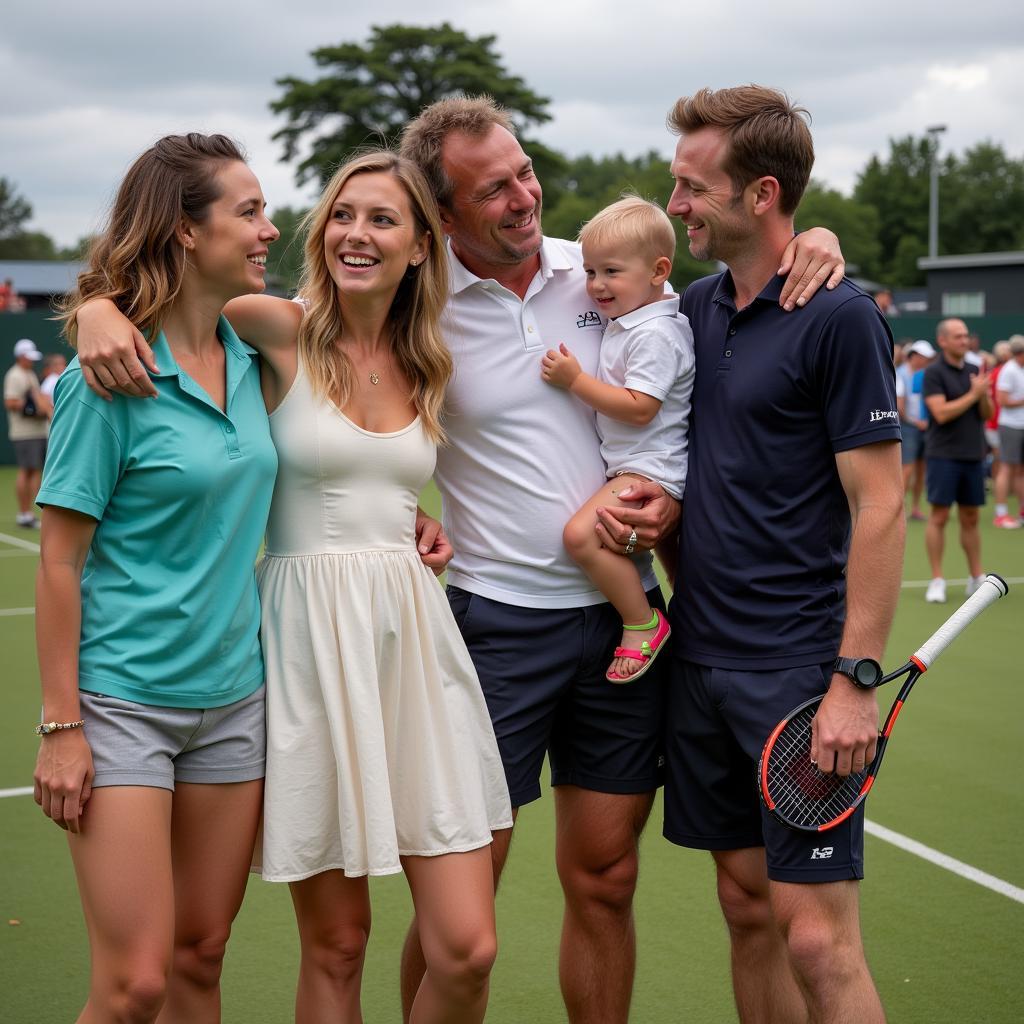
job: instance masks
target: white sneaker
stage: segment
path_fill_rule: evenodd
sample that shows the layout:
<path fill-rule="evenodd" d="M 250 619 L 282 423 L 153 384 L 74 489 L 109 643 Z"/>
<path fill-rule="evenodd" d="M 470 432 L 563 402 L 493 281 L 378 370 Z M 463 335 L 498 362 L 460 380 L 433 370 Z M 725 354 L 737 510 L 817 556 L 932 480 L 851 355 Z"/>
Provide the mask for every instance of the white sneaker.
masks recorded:
<path fill-rule="evenodd" d="M 976 576 L 969 576 L 965 590 L 966 597 L 970 597 L 978 590 L 985 579 L 985 575 L 980 575 Z"/>
<path fill-rule="evenodd" d="M 940 577 L 931 579 L 925 594 L 925 601 L 931 603 L 945 603 L 947 599 L 946 590 L 946 581 Z"/>

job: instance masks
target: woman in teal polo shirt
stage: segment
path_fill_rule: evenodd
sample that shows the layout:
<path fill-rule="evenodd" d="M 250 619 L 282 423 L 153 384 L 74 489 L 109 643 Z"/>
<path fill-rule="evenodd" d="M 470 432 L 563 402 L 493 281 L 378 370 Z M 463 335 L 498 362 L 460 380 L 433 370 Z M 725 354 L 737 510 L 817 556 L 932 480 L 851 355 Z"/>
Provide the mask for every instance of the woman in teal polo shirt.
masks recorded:
<path fill-rule="evenodd" d="M 259 643 L 260 608 L 253 569 L 269 507 L 277 464 L 261 394 L 258 362 L 219 312 L 231 297 L 263 290 L 267 247 L 279 234 L 267 218 L 260 186 L 235 144 L 225 137 L 194 135 L 164 137 L 133 164 L 119 190 L 107 230 L 93 246 L 89 266 L 64 312 L 71 338 L 76 310 L 91 297 L 109 297 L 155 339 L 159 401 L 101 400 L 88 389 L 76 358 L 57 385 L 50 448 L 38 501 L 44 507 L 37 592 L 37 629 L 43 704 L 34 796 L 46 815 L 67 831 L 90 939 L 92 967 L 86 1019 L 126 1019 L 213 1020 L 219 1017 L 219 978 L 224 945 L 244 892 L 260 811 L 265 760 L 263 663 Z"/>

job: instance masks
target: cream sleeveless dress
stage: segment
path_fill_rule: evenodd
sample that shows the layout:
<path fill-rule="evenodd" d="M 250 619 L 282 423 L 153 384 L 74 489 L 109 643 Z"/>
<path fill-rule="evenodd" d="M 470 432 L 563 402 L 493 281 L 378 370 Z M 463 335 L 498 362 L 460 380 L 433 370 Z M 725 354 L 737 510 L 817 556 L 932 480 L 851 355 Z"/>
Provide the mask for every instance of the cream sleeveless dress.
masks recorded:
<path fill-rule="evenodd" d="M 267 529 L 266 554 L 257 571 L 262 603 L 262 641 L 266 666 L 268 750 L 262 858 L 262 877 L 275 881 L 294 881 L 335 868 L 351 876 L 400 872 L 399 855 L 429 856 L 476 849 L 491 842 L 491 830 L 511 826 L 512 816 L 501 761 L 478 679 L 441 587 L 416 554 L 414 523 L 418 493 L 434 472 L 435 448 L 418 418 L 402 430 L 381 434 L 359 428 L 331 403 L 315 398 L 301 362 L 294 385 L 269 420 L 280 463 Z"/>

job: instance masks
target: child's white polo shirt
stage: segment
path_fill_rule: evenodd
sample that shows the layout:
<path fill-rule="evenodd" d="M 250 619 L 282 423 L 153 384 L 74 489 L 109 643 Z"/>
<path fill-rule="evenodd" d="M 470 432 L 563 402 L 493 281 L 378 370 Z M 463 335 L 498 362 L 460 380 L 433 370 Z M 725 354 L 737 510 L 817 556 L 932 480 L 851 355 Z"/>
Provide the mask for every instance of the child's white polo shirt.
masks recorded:
<path fill-rule="evenodd" d="M 640 474 L 657 482 L 678 501 L 682 497 L 687 467 L 687 432 L 695 368 L 693 333 L 686 317 L 679 312 L 678 295 L 642 306 L 609 322 L 602 341 L 598 376 L 604 383 L 650 395 L 662 403 L 649 425 L 637 426 L 619 422 L 602 414 L 597 414 L 597 425 L 602 441 L 602 451 L 609 478 L 626 471 Z"/>

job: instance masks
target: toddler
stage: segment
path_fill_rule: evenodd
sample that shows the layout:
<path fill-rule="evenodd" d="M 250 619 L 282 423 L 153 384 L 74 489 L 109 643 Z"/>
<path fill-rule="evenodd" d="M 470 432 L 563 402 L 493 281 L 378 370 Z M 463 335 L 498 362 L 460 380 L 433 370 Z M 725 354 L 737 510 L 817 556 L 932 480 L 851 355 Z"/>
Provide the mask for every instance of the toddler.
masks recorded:
<path fill-rule="evenodd" d="M 633 196 L 610 205 L 585 225 L 580 234 L 588 293 L 608 321 L 602 340 L 597 378 L 582 372 L 578 361 L 564 344 L 542 357 L 542 376 L 549 384 L 566 389 L 596 410 L 608 481 L 568 522 L 563 537 L 568 552 L 623 618 L 623 638 L 605 677 L 616 683 L 631 682 L 646 673 L 671 633 L 664 614 L 650 605 L 633 559 L 603 547 L 595 531 L 597 508 L 627 504 L 616 497 L 633 476 L 653 480 L 678 501 L 682 498 L 687 466 L 687 428 L 694 375 L 693 335 L 686 317 L 680 314 L 678 296 L 665 290 L 677 241 L 670 219 L 658 205 Z"/>

